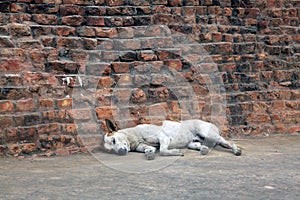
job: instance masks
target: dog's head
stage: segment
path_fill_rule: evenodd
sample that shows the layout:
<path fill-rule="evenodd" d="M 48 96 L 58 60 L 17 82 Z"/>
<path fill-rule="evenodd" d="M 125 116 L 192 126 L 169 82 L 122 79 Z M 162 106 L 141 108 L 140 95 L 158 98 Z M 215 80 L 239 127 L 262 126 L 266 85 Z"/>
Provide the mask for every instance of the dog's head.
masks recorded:
<path fill-rule="evenodd" d="M 106 151 L 112 152 L 112 151 L 118 154 L 119 155 L 127 155 L 130 149 L 130 147 L 126 137 L 122 132 L 121 130 L 117 131 L 117 127 L 109 120 L 104 120 L 106 121 L 106 125 L 109 131 L 109 132 L 104 135 L 104 147 Z"/>

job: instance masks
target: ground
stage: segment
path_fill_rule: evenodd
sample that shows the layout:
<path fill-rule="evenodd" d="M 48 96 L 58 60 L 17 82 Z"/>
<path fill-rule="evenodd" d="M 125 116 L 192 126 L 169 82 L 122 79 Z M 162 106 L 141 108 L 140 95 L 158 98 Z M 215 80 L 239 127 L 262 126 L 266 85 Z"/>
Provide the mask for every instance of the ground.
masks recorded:
<path fill-rule="evenodd" d="M 234 141 L 243 148 L 243 155 L 239 157 L 235 156 L 228 152 L 217 149 L 212 151 L 206 156 L 201 156 L 198 152 L 187 150 L 184 157 L 174 158 L 168 158 L 157 156 L 155 161 L 147 161 L 142 154 L 132 153 L 127 157 L 121 157 L 116 155 L 100 153 L 83 155 L 76 155 L 61 157 L 39 158 L 41 157 L 19 159 L 13 158 L 0 158 L 0 199 L 38 199 L 42 200 L 53 199 L 99 199 L 103 200 L 110 199 L 162 199 L 166 200 L 183 199 L 284 199 L 300 199 L 300 146 L 300 135 L 294 136 L 276 136 L 265 138 L 254 138 Z"/>

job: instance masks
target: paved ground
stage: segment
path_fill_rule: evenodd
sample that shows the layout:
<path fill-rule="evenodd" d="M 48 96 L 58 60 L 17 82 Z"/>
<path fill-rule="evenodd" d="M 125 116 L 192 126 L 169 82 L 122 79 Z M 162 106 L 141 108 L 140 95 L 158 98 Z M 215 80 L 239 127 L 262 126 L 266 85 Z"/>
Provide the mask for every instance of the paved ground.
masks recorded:
<path fill-rule="evenodd" d="M 214 150 L 207 156 L 202 156 L 193 151 L 187 151 L 185 157 L 175 158 L 162 158 L 158 156 L 155 161 L 146 161 L 142 154 L 131 153 L 127 158 L 109 154 L 98 153 L 93 155 L 75 155 L 66 157 L 34 158 L 17 159 L 11 158 L 0 158 L 0 199 L 39 199 L 43 200 L 52 199 L 99 199 L 103 200 L 110 199 L 162 199 L 166 200 L 181 199 L 264 199 L 284 199 L 293 200 L 300 199 L 300 136 L 292 136 L 241 140 L 235 141 L 245 149 L 241 157 L 237 157 L 228 152 Z"/>

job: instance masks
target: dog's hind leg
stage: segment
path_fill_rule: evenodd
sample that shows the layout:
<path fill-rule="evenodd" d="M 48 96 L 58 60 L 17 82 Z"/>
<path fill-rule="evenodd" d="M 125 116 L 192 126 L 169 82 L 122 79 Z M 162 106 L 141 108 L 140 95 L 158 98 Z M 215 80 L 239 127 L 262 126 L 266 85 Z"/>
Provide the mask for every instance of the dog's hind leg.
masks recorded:
<path fill-rule="evenodd" d="M 168 149 L 171 141 L 170 142 L 170 138 L 166 137 L 161 137 L 160 139 L 159 137 L 160 149 L 160 155 L 163 156 L 182 156 L 184 155 L 182 151 L 179 149 Z"/>
<path fill-rule="evenodd" d="M 201 152 L 202 155 L 204 155 L 208 154 L 209 150 L 209 148 L 207 146 L 203 145 L 202 146 L 200 142 L 191 142 L 188 146 L 189 149 L 197 150 Z"/>
<path fill-rule="evenodd" d="M 224 138 L 220 136 L 220 137 L 217 144 L 223 147 L 228 149 L 232 149 L 234 154 L 234 155 L 239 156 L 242 154 L 242 150 L 233 143 L 230 143 L 224 139 Z"/>

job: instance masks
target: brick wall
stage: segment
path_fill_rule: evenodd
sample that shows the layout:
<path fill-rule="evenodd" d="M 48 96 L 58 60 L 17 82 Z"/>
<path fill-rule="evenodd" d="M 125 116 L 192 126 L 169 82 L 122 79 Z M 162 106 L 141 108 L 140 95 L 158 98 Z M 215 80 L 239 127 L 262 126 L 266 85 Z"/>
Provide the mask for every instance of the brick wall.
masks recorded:
<path fill-rule="evenodd" d="M 164 119 L 181 120 L 193 118 L 203 119 L 217 124 L 225 137 L 242 137 L 251 135 L 290 134 L 300 132 L 300 33 L 299 25 L 300 0 L 272 0 L 145 0 L 19 0 L 7 1 L 0 1 L 0 154 L 19 156 L 38 153 L 49 156 L 54 154 L 61 155 L 82 152 L 99 147 L 104 129 L 103 121 L 106 117 L 113 120 L 121 127 L 128 127 L 140 123 L 158 123 Z"/>

